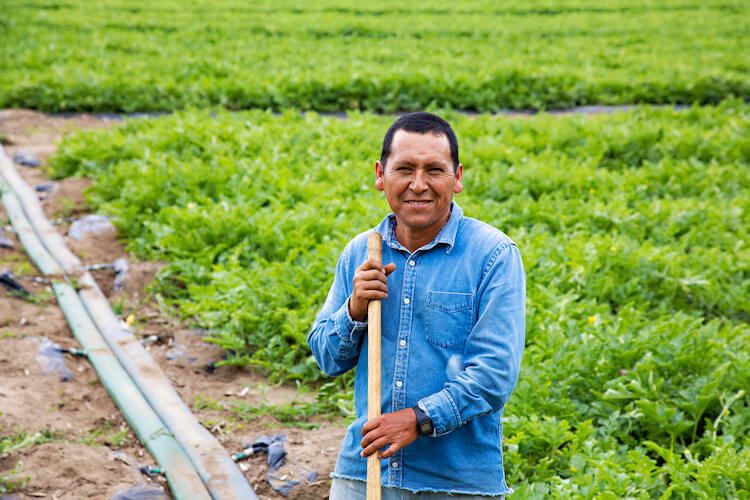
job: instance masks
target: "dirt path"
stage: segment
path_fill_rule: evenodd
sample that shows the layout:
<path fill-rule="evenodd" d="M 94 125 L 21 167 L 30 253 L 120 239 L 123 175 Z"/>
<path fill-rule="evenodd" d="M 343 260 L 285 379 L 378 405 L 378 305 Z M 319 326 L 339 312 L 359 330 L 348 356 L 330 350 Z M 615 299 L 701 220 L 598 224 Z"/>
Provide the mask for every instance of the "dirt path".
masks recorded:
<path fill-rule="evenodd" d="M 21 299 L 0 288 L 0 438 L 6 442 L 32 444 L 0 455 L 0 495 L 4 478 L 30 478 L 22 491 L 5 494 L 20 499 L 44 498 L 64 500 L 88 498 L 109 499 L 113 494 L 146 479 L 116 456 L 115 449 L 142 465 L 156 463 L 137 439 L 100 383 L 88 360 L 65 354 L 65 360 L 73 375 L 72 381 L 60 382 L 57 377 L 44 375 L 36 359 L 42 336 L 65 347 L 79 347 L 48 285 L 27 280 L 18 280 L 36 297 L 33 301 Z M 77 240 L 67 238 L 68 224 L 57 225 L 68 246 L 86 264 L 107 264 L 122 256 L 131 260 L 125 291 L 113 292 L 114 271 L 104 270 L 93 273 L 116 313 L 123 319 L 133 314 L 135 332 L 143 336 L 157 335 L 166 337 L 147 346 L 186 403 L 231 454 L 242 450 L 242 445 L 263 435 L 286 433 L 287 464 L 275 475 L 294 479 L 301 468 L 317 471 L 318 480 L 293 487 L 288 498 L 327 499 L 329 478 L 345 428 L 343 422 L 320 419 L 318 429 L 310 430 L 283 426 L 275 417 L 232 410 L 238 403 L 252 409 L 265 404 L 288 404 L 297 396 L 293 387 L 270 387 L 260 374 L 231 367 L 209 368 L 222 357 L 222 349 L 203 340 L 200 332 L 179 323 L 146 289 L 164 263 L 135 261 L 125 253 L 113 230 Z M 0 113 L 0 130 L 7 156 L 12 158 L 20 151 L 30 152 L 45 163 L 63 134 L 79 129 L 113 126 L 123 122 L 82 115 L 70 118 L 52 117 L 31 111 L 11 110 Z M 59 182 L 57 188 L 42 204 L 49 220 L 89 213 L 82 191 L 92 183 L 86 179 L 70 178 Z M 265 455 L 255 455 L 241 463 L 246 476 L 261 500 L 285 498 L 271 489 L 266 479 L 268 468 Z M 15 276 L 39 276 L 14 234 L 7 233 L 16 248 L 0 248 L 0 272 L 9 268 Z M 16 166 L 31 187 L 48 181 L 42 169 Z M 0 203 L 0 225 L 7 225 L 7 215 Z M 19 461 L 24 465 L 20 476 L 10 473 Z M 166 487 L 165 479 L 158 477 L 150 483 Z"/>

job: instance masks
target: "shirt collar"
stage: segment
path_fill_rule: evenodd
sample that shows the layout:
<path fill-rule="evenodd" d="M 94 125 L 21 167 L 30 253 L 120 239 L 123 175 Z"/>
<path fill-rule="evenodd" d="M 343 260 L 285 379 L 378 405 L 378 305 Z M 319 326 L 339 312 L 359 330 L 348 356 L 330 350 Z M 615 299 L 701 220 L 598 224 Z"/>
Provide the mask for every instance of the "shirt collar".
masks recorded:
<path fill-rule="evenodd" d="M 439 244 L 446 244 L 448 247 L 447 251 L 449 254 L 454 245 L 460 221 L 463 217 L 463 211 L 455 201 L 451 201 L 451 215 L 434 239 L 428 244 L 421 248 L 423 250 L 428 250 Z M 375 229 L 383 238 L 384 243 L 396 250 L 407 250 L 397 239 L 395 234 L 396 220 L 395 215 L 391 213 L 383 219 Z"/>

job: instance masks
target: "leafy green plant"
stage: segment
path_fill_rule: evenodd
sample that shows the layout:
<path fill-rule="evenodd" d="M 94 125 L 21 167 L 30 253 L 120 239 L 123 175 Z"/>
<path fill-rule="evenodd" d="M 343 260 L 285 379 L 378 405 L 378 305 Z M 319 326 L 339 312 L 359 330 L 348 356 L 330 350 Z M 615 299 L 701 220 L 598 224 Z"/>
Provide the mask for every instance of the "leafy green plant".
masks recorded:
<path fill-rule="evenodd" d="M 105 441 L 108 445 L 117 448 L 128 444 L 132 441 L 128 438 L 129 430 L 127 428 L 120 431 L 116 431 L 108 434 L 106 437 Z"/>
<path fill-rule="evenodd" d="M 467 110 L 546 109 L 592 104 L 674 103 L 717 103 L 728 97 L 750 98 L 747 16 L 749 5 L 736 0 L 629 2 L 623 0 L 554 2 L 538 0 L 518 5 L 473 0 L 459 3 L 441 0 L 426 6 L 388 1 L 370 5 L 352 5 L 333 0 L 303 4 L 289 1 L 248 5 L 235 1 L 221 2 L 197 1 L 188 6 L 174 0 L 160 0 L 145 7 L 119 1 L 91 9 L 89 3 L 78 0 L 56 3 L 9 0 L 1 29 L 16 43 L 3 46 L 0 108 L 20 107 L 51 111 L 169 111 L 190 106 L 218 106 L 234 109 L 374 110 L 378 111 L 417 110 L 433 105 Z"/>
<path fill-rule="evenodd" d="M 219 410 L 224 409 L 223 404 L 219 401 L 215 400 L 209 396 L 204 396 L 200 393 L 194 396 L 193 411 L 199 411 L 204 409 Z"/>
<path fill-rule="evenodd" d="M 748 488 L 750 419 L 750 354 L 750 249 L 747 245 L 750 210 L 750 105 L 729 99 L 718 106 L 683 110 L 642 108 L 597 116 L 465 117 L 444 111 L 457 130 L 465 172 L 464 192 L 455 197 L 466 213 L 502 229 L 519 244 L 527 273 L 527 337 L 520 381 L 504 412 L 505 464 L 517 498 L 740 498 Z M 51 164 L 57 176 L 82 175 L 97 179 L 88 199 L 96 209 L 112 215 L 130 250 L 140 257 L 169 261 L 153 286 L 163 308 L 208 331 L 210 340 L 227 349 L 227 363 L 254 367 L 269 375 L 271 382 L 296 381 L 317 391 L 316 399 L 282 406 L 236 404 L 233 411 L 244 420 L 270 412 L 295 425 L 314 425 L 318 416 L 351 416 L 351 374 L 334 380 L 323 377 L 306 345 L 306 336 L 329 288 L 339 253 L 349 239 L 377 223 L 389 211 L 383 197 L 372 186 L 372 165 L 391 117 L 351 113 L 346 120 L 313 114 L 189 110 L 158 119 L 128 121 L 123 127 L 66 137 Z"/>
<path fill-rule="evenodd" d="M 19 460 L 13 469 L 7 475 L 3 474 L 0 474 L 0 493 L 21 491 L 27 486 L 31 479 L 30 475 L 22 475 L 23 471 L 23 463 Z"/>

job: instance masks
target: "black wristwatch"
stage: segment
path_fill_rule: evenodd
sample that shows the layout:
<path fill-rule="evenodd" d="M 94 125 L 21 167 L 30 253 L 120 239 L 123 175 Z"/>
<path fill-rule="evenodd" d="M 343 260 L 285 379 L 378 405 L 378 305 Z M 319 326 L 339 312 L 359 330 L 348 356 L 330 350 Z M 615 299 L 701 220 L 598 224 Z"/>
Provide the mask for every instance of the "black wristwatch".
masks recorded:
<path fill-rule="evenodd" d="M 431 436 L 434 430 L 434 426 L 432 421 L 428 414 L 421 409 L 417 404 L 412 408 L 416 414 L 417 420 L 417 431 L 420 436 Z"/>

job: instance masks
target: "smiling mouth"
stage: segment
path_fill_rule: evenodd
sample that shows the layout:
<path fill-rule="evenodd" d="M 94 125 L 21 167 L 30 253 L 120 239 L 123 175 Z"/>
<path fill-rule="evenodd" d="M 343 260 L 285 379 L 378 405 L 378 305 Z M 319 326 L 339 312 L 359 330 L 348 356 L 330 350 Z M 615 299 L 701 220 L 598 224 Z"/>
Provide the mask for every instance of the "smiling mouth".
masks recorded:
<path fill-rule="evenodd" d="M 432 202 L 431 200 L 406 200 L 405 203 L 409 205 L 420 206 L 426 205 Z"/>

